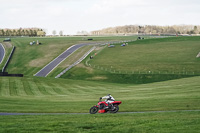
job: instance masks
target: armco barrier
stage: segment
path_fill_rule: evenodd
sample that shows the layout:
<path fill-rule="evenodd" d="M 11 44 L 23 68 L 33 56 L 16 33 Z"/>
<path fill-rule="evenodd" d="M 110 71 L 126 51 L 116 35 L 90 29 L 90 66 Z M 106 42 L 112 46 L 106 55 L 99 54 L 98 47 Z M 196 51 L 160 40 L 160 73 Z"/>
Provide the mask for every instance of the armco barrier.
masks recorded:
<path fill-rule="evenodd" d="M 61 76 L 73 67 L 78 64 L 88 56 L 96 47 L 94 46 L 86 53 L 78 60 L 74 63 L 68 67 L 63 71 L 54 78 L 59 78 Z"/>
<path fill-rule="evenodd" d="M 13 46 L 13 48 L 10 54 L 8 59 L 3 68 L 2 71 L 3 73 L 5 71 L 8 64 L 10 60 L 11 59 L 15 49 L 15 46 Z"/>
<path fill-rule="evenodd" d="M 8 74 L 8 72 L 3 72 L 6 70 L 6 66 L 7 67 L 10 60 L 11 59 L 15 49 L 14 45 L 13 48 L 6 63 L 5 64 L 2 70 L 2 72 L 0 72 L 0 76 L 4 76 L 17 77 L 23 77 L 23 74 Z"/>
<path fill-rule="evenodd" d="M 23 77 L 23 74 L 8 74 L 8 72 L 0 72 L 0 76 L 4 76 L 15 77 Z"/>

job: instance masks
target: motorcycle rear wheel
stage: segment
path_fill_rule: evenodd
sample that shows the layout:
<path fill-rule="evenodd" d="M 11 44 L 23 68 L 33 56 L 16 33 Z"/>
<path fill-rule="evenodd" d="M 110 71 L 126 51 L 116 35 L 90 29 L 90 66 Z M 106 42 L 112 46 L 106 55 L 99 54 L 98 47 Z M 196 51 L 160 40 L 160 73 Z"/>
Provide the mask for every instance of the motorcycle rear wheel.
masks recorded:
<path fill-rule="evenodd" d="M 98 111 L 99 110 L 98 107 L 94 106 L 90 108 L 90 114 L 96 114 Z"/>
<path fill-rule="evenodd" d="M 117 113 L 119 109 L 118 105 L 114 105 L 114 107 L 115 109 L 110 111 L 110 113 Z"/>

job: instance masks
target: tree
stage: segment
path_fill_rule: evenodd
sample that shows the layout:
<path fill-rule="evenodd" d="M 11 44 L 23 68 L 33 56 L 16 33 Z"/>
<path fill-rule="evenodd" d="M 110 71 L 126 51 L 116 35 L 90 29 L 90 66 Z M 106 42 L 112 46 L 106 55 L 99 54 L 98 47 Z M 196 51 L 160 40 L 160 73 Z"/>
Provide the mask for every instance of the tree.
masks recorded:
<path fill-rule="evenodd" d="M 12 35 L 15 36 L 16 36 L 16 30 L 14 28 Z"/>
<path fill-rule="evenodd" d="M 195 34 L 194 30 L 192 30 L 188 33 L 191 34 Z"/>
<path fill-rule="evenodd" d="M 7 35 L 5 36 L 9 36 L 9 30 L 6 30 L 5 34 Z"/>
<path fill-rule="evenodd" d="M 33 36 L 37 36 L 37 31 L 35 29 L 33 32 Z"/>
<path fill-rule="evenodd" d="M 33 31 L 34 30 L 30 29 L 29 36 L 33 36 Z"/>
<path fill-rule="evenodd" d="M 47 34 L 43 31 L 37 31 L 37 36 L 45 36 Z"/>
<path fill-rule="evenodd" d="M 168 33 L 172 33 L 170 34 L 175 33 L 176 33 L 175 29 L 173 27 L 169 27 L 168 29 Z"/>
<path fill-rule="evenodd" d="M 0 36 L 4 36 L 4 30 L 2 30 L 4 29 L 0 30 Z"/>
<path fill-rule="evenodd" d="M 21 32 L 22 36 L 26 35 L 25 34 L 25 32 L 24 28 Z"/>
<path fill-rule="evenodd" d="M 17 36 L 21 36 L 21 30 L 19 28 L 17 31 Z"/>
<path fill-rule="evenodd" d="M 63 31 L 60 31 L 59 34 L 61 36 L 63 36 Z"/>
<path fill-rule="evenodd" d="M 55 37 L 56 34 L 56 30 L 53 30 L 52 33 Z"/>
<path fill-rule="evenodd" d="M 26 36 L 30 36 L 30 29 L 26 29 L 28 30 L 25 30 L 25 34 Z"/>
<path fill-rule="evenodd" d="M 198 30 L 197 26 L 194 26 L 194 30 L 193 30 L 195 34 L 198 34 Z"/>

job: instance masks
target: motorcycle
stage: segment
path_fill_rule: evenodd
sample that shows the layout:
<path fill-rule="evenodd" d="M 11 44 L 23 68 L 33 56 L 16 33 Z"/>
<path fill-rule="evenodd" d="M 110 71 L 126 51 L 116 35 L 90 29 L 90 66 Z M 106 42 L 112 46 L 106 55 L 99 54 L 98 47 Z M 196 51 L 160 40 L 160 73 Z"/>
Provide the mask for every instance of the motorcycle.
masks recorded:
<path fill-rule="evenodd" d="M 123 102 L 119 101 L 113 101 L 112 103 L 108 104 L 104 101 L 101 101 L 101 98 L 100 98 L 98 103 L 96 103 L 98 104 L 90 108 L 89 112 L 91 113 L 89 114 L 96 114 L 99 110 L 99 113 L 108 113 L 106 112 L 114 113 L 118 112 L 119 108 L 119 105 Z"/>

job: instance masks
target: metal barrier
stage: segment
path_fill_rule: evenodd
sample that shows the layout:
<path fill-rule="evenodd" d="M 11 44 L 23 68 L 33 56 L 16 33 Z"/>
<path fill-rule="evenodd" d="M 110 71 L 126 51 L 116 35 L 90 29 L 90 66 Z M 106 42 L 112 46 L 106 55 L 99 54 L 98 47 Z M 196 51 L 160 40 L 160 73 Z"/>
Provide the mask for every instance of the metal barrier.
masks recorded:
<path fill-rule="evenodd" d="M 3 73 L 6 69 L 10 60 L 11 59 L 15 49 L 15 46 L 13 46 L 13 48 L 6 63 L 5 64 L 2 70 Z"/>
<path fill-rule="evenodd" d="M 8 74 L 8 72 L 0 72 L 0 76 L 4 76 L 15 77 L 23 77 L 23 74 Z"/>
<path fill-rule="evenodd" d="M 93 47 L 86 53 L 77 61 L 68 67 L 63 71 L 54 78 L 59 78 L 61 76 L 73 67 L 78 64 L 88 56 L 96 47 L 95 45 L 94 47 Z"/>

